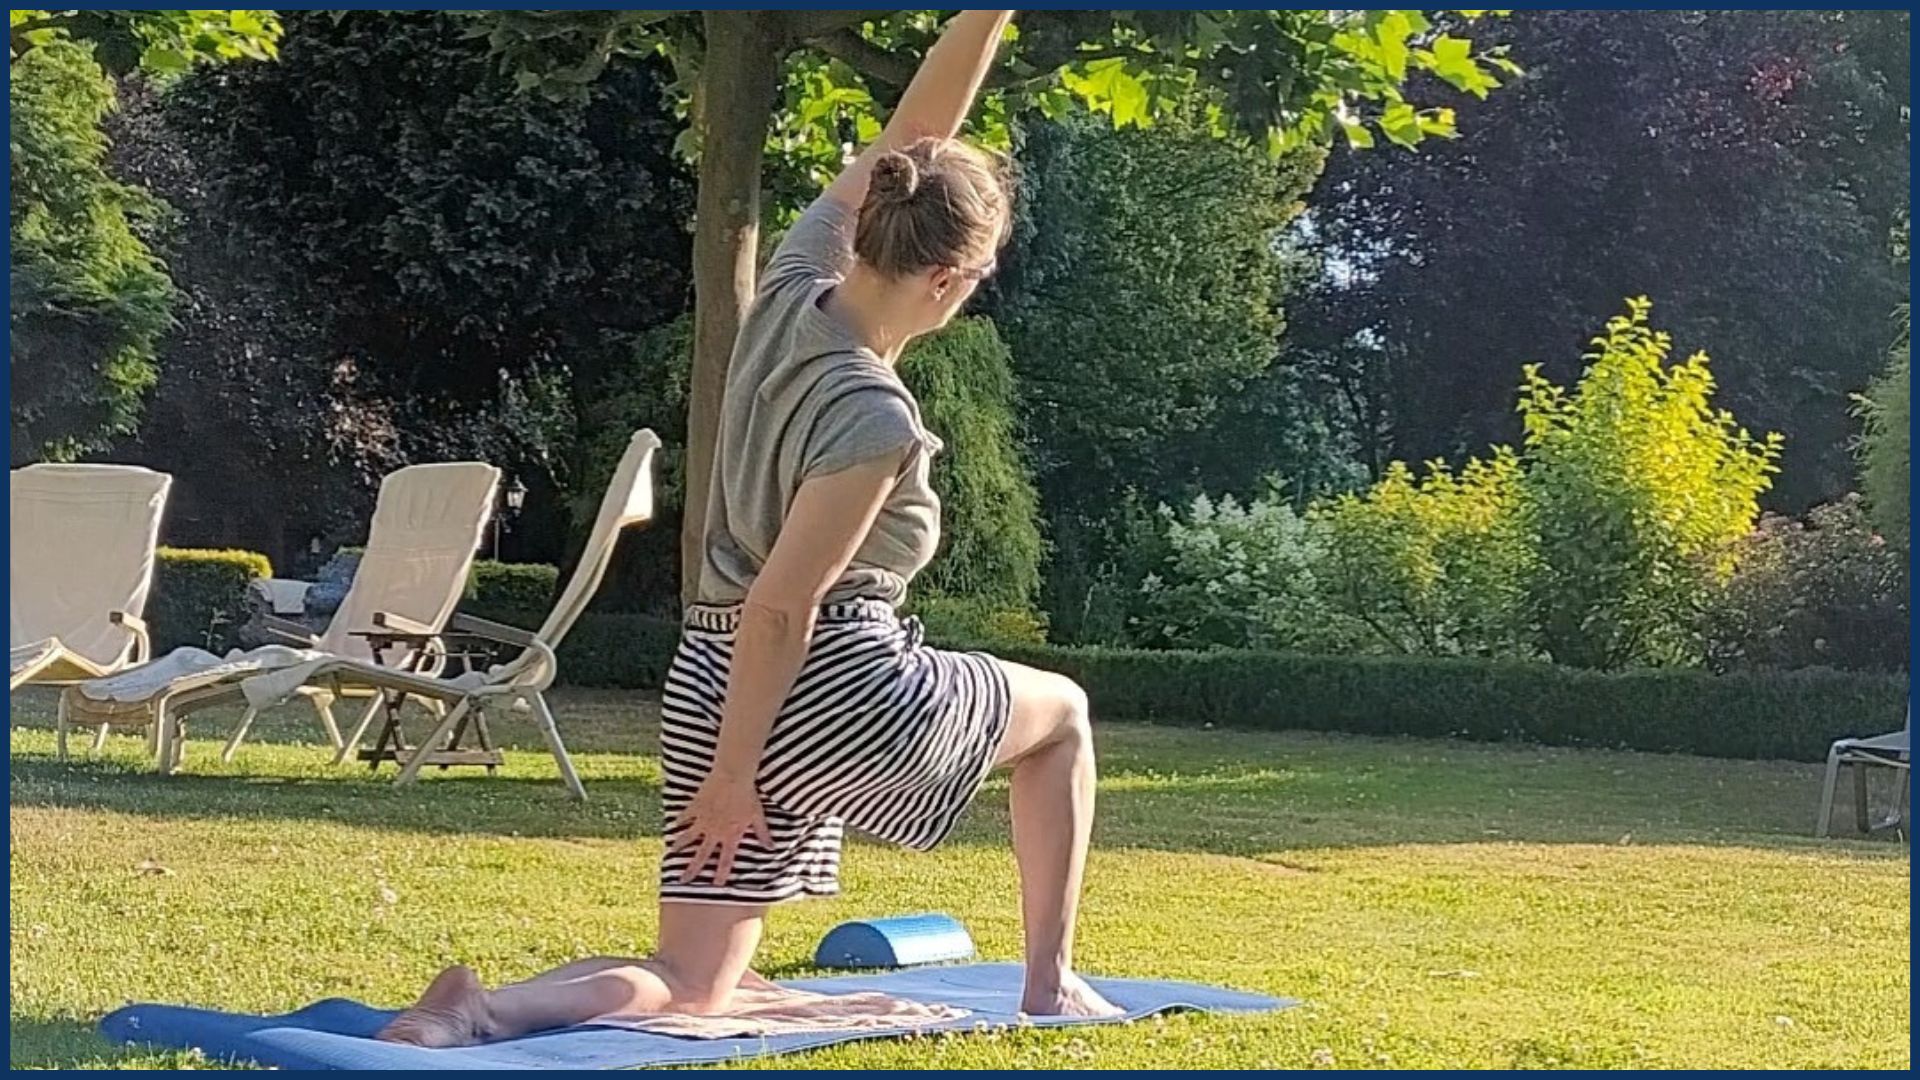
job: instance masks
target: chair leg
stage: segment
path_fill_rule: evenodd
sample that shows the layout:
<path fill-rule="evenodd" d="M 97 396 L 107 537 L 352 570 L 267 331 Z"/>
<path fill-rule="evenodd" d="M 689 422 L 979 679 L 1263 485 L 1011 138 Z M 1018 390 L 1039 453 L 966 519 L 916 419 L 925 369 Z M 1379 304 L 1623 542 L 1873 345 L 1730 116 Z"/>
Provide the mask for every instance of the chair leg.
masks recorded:
<path fill-rule="evenodd" d="M 347 762 L 356 752 L 367 730 L 382 708 L 385 696 L 377 694 L 369 703 L 349 735 L 338 742 L 338 749 L 332 763 L 337 766 Z"/>
<path fill-rule="evenodd" d="M 1831 835 L 1831 814 L 1840 763 L 1838 749 L 1830 750 L 1827 762 L 1816 832 L 1817 837 L 1824 838 Z"/>
<path fill-rule="evenodd" d="M 342 744 L 342 738 L 332 708 L 333 696 L 329 694 L 315 694 L 310 699 L 331 746 L 337 751 Z"/>
<path fill-rule="evenodd" d="M 56 709 L 56 759 L 65 763 L 69 758 L 68 742 L 69 726 L 69 718 L 67 692 L 63 691 L 59 698 Z"/>
<path fill-rule="evenodd" d="M 177 721 L 163 705 L 153 720 L 157 735 L 156 770 L 162 775 L 171 775 L 179 764 L 179 754 L 176 745 L 183 733 L 177 730 Z"/>
<path fill-rule="evenodd" d="M 1855 814 L 1857 829 L 1861 835 L 1870 835 L 1872 831 L 1869 804 L 1869 788 L 1868 767 L 1864 762 L 1856 761 L 1852 764 L 1854 776 L 1855 804 Z"/>
<path fill-rule="evenodd" d="M 103 751 L 111 730 L 111 725 L 103 722 L 97 727 L 91 747 L 91 754 L 98 755 Z"/>
<path fill-rule="evenodd" d="M 244 712 L 240 721 L 224 748 L 221 757 L 222 763 L 230 763 L 249 732 L 252 724 L 257 717 L 258 709 L 250 705 Z"/>
<path fill-rule="evenodd" d="M 564 783 L 574 799 L 583 801 L 587 798 L 584 787 L 576 772 L 558 731 L 555 718 L 543 695 L 536 694 L 531 697 L 530 703 L 535 720 L 554 757 Z"/>
<path fill-rule="evenodd" d="M 419 771 L 434 748 L 441 746 L 458 722 L 467 715 L 472 706 L 472 699 L 466 698 L 443 716 L 430 734 L 417 745 L 414 751 L 402 764 L 395 784 L 407 784 L 417 779 Z"/>

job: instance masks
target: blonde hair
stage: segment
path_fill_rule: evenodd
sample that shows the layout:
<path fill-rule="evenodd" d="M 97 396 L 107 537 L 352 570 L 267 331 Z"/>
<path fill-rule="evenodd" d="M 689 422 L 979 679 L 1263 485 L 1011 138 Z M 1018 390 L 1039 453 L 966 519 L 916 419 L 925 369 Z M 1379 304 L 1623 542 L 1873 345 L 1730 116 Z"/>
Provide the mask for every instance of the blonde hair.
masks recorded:
<path fill-rule="evenodd" d="M 972 269 L 988 264 L 1011 231 L 1011 199 L 1006 171 L 999 159 L 956 139 L 924 138 L 904 148 L 884 153 L 876 160 L 866 198 L 860 210 L 854 244 L 855 254 L 869 267 L 890 278 L 906 277 L 936 267 Z"/>

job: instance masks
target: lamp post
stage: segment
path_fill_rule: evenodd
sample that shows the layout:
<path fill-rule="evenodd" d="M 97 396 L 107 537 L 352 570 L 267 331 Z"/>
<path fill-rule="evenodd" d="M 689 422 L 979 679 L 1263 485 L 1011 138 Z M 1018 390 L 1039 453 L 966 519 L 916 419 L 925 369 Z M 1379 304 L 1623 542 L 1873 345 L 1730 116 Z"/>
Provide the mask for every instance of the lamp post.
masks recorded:
<path fill-rule="evenodd" d="M 494 529 L 493 558 L 499 560 L 501 535 L 506 517 L 510 515 L 517 516 L 524 506 L 528 490 L 518 477 L 513 477 L 503 493 L 504 508 L 494 515 Z"/>

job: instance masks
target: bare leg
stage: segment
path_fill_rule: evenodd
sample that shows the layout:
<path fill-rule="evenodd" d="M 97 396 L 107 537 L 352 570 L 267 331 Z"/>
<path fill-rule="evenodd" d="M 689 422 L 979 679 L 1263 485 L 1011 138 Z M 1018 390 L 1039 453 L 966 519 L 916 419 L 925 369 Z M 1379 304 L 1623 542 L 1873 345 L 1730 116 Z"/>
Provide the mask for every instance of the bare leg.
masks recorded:
<path fill-rule="evenodd" d="M 765 906 L 662 902 L 660 949 L 645 959 L 605 957 L 574 962 L 518 983 L 487 992 L 472 969 L 457 966 L 440 973 L 417 1003 L 378 1033 L 380 1039 L 432 1047 L 465 1046 L 588 1022 L 602 1016 L 678 1012 L 702 1014 L 724 1011 L 736 986 L 764 986 L 765 982 L 747 969 L 764 927 Z"/>
<path fill-rule="evenodd" d="M 1085 692 L 1068 678 L 1004 662 L 1013 692 L 1012 718 L 997 755 L 997 764 L 1012 766 L 1011 807 L 1014 850 L 1020 874 L 1026 960 L 1022 1009 L 1033 1015 L 1110 1015 L 1120 1012 L 1073 973 L 1072 954 L 1076 914 L 1094 813 L 1096 770 Z"/>

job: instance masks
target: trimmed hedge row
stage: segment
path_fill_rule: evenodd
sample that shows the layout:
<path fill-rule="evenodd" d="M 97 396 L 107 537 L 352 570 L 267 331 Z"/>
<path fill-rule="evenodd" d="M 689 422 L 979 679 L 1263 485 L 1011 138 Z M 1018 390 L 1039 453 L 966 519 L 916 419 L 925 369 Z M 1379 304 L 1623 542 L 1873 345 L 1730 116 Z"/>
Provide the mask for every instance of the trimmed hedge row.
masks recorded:
<path fill-rule="evenodd" d="M 156 553 L 154 580 L 145 612 L 155 656 L 185 645 L 222 653 L 233 646 L 237 629 L 247 619 L 246 590 L 250 581 L 273 576 L 270 562 L 265 555 L 248 551 L 160 548 Z"/>
<path fill-rule="evenodd" d="M 588 612 L 582 616 L 558 649 L 561 682 L 569 686 L 595 688 L 656 689 L 661 686 L 679 638 L 679 621 L 641 614 L 616 614 Z"/>
<path fill-rule="evenodd" d="M 1068 675 L 1086 687 L 1098 719 L 1173 725 L 1522 741 L 1558 746 L 1615 748 L 1751 759 L 1822 760 L 1832 739 L 1889 731 L 1902 716 L 1908 688 L 1903 677 L 1806 670 L 1715 675 L 1695 670 L 1654 670 L 1609 674 L 1539 664 L 1420 658 L 1321 657 L 1249 652 L 1176 652 L 1009 646 L 996 651 L 1007 659 Z M 651 616 L 594 614 L 583 618 L 561 651 L 563 681 L 578 687 L 658 688 L 677 639 L 677 623 Z"/>
<path fill-rule="evenodd" d="M 1775 671 L 1719 675 L 1669 668 L 1609 674 L 1543 664 L 1419 658 L 1322 657 L 1242 652 L 1199 653 L 1040 648 L 1008 651 L 1007 658 L 1064 673 L 1086 686 L 1097 717 L 1169 724 L 1521 741 L 1550 745 L 1686 753 L 1725 758 L 1822 760 L 1833 739 L 1888 731 L 1902 716 L 1908 687 L 1904 678 L 1817 670 Z"/>
<path fill-rule="evenodd" d="M 476 559 L 471 569 L 466 592 L 458 609 L 473 616 L 528 630 L 537 630 L 550 612 L 555 595 L 558 575 L 557 567 L 544 564 L 518 564 Z"/>

